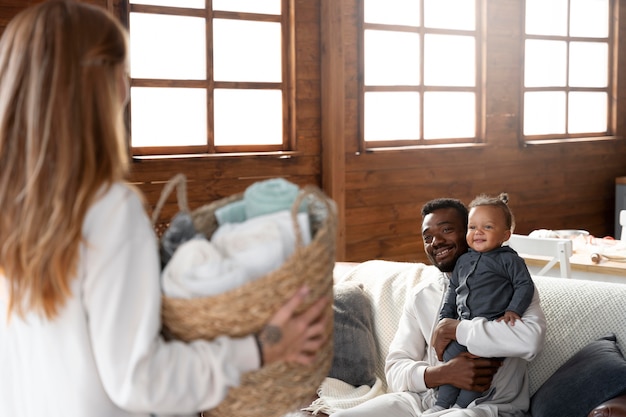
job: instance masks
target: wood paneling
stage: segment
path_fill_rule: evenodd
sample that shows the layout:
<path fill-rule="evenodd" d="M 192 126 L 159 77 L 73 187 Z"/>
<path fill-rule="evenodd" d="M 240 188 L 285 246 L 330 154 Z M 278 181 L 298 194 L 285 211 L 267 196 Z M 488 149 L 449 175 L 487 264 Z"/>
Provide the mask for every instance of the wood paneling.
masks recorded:
<path fill-rule="evenodd" d="M 420 207 L 429 199 L 444 196 L 456 197 L 468 203 L 479 193 L 496 194 L 505 190 L 510 196 L 510 204 L 517 221 L 517 233 L 527 233 L 538 228 L 583 228 L 598 236 L 611 235 L 613 228 L 614 178 L 626 173 L 626 144 L 624 140 L 598 141 L 520 146 L 517 138 L 520 120 L 521 50 L 521 2 L 510 0 L 501 1 L 489 0 L 487 4 L 485 83 L 486 131 L 483 146 L 447 149 L 439 148 L 356 154 L 358 125 L 356 95 L 357 88 L 356 55 L 346 54 L 346 212 L 347 260 L 360 261 L 376 258 L 426 261 L 420 238 Z M 345 51 L 356 51 L 356 15 L 355 0 L 344 2 Z M 626 95 L 625 81 L 626 68 L 622 65 L 618 75 L 617 96 L 618 104 Z M 626 19 L 621 9 L 618 45 L 623 45 Z M 618 117 L 617 135 L 624 135 L 624 116 Z M 618 114 L 623 115 L 626 108 L 622 105 Z"/>
<path fill-rule="evenodd" d="M 328 196 L 336 202 L 337 215 L 341 219 L 345 218 L 345 154 L 344 125 L 345 116 L 344 105 L 344 61 L 342 32 L 343 28 L 341 3 L 335 0 L 321 0 L 321 33 L 322 47 L 321 51 L 322 111 L 322 133 L 321 140 L 323 152 L 322 157 L 323 164 L 322 177 L 322 185 Z M 336 257 L 341 260 L 345 259 L 345 222 L 338 223 Z"/>
<path fill-rule="evenodd" d="M 138 161 L 133 164 L 131 179 L 143 192 L 152 210 L 158 199 L 165 183 L 176 174 L 180 173 L 185 174 L 188 180 L 188 197 L 189 207 L 193 209 L 210 202 L 242 191 L 256 181 L 277 177 L 282 177 L 298 185 L 321 184 L 319 167 L 320 167 L 319 155 L 305 156 L 295 155 L 291 157 L 276 156 L 195 158 L 196 159 L 165 159 L 143 160 Z M 177 211 L 176 199 L 174 194 L 168 201 L 161 212 L 160 221 L 167 222 Z"/>
<path fill-rule="evenodd" d="M 487 0 L 485 43 L 486 57 L 484 64 L 485 128 L 484 144 L 464 147 L 439 147 L 358 154 L 358 128 L 357 0 L 295 0 L 296 38 L 296 117 L 297 151 L 287 157 L 274 155 L 259 157 L 242 156 L 143 160 L 133 163 L 131 178 L 145 194 L 149 209 L 155 204 L 165 181 L 181 171 L 189 177 L 189 203 L 192 208 L 240 191 L 258 179 L 281 176 L 301 185 L 330 183 L 327 192 L 345 194 L 344 211 L 340 219 L 345 234 L 342 260 L 353 261 L 380 259 L 403 261 L 425 261 L 420 233 L 420 208 L 428 199 L 445 196 L 457 197 L 467 203 L 479 193 L 496 194 L 506 190 L 517 222 L 516 232 L 526 233 L 538 228 L 583 228 L 600 237 L 613 233 L 615 177 L 626 176 L 626 140 L 618 139 L 521 146 L 518 141 L 518 127 L 520 123 L 521 47 L 521 3 L 517 0 Z M 626 51 L 618 56 L 615 98 L 618 111 L 615 122 L 617 136 L 625 136 L 626 125 Z M 0 29 L 17 10 L 35 1 L 4 1 L 0 7 Z M 625 51 L 622 46 L 626 41 L 626 8 L 620 6 L 617 50 Z M 166 221 L 178 210 L 173 196 L 162 212 L 162 220 Z M 331 104 L 337 113 L 325 113 Z M 108 0 L 90 1 L 105 6 Z M 322 138 L 328 134 L 333 134 L 332 140 Z M 333 31 L 321 36 L 322 29 Z"/>

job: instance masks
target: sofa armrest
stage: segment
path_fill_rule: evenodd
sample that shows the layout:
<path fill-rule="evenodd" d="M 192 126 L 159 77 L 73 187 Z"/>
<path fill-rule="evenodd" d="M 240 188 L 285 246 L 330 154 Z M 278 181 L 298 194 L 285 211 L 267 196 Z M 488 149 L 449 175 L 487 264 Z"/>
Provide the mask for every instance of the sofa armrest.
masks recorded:
<path fill-rule="evenodd" d="M 605 402 L 595 408 L 589 413 L 588 417 L 626 417 L 626 393 Z"/>

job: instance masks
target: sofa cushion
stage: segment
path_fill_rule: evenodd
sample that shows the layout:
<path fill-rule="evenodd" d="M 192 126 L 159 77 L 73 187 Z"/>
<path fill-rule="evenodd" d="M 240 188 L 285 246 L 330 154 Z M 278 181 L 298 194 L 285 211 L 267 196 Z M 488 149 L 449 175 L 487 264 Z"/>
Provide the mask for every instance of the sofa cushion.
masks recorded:
<path fill-rule="evenodd" d="M 532 276 L 541 299 L 541 305 L 547 320 L 544 349 L 528 365 L 531 395 L 570 358 L 590 342 L 610 333 L 615 333 L 620 347 L 626 346 L 626 321 L 623 314 L 626 297 L 626 285 L 586 280 L 562 279 L 550 277 Z"/>
<path fill-rule="evenodd" d="M 537 391 L 531 398 L 531 413 L 533 417 L 560 417 L 565 416 L 574 417 L 578 416 L 583 417 L 587 416 L 594 407 L 626 391 L 626 361 L 616 343 L 616 336 L 611 334 L 590 343 L 565 362 Z"/>
<path fill-rule="evenodd" d="M 367 385 L 372 386 L 376 381 L 376 367 L 377 355 L 376 344 L 373 329 L 373 322 L 371 301 L 363 289 L 363 284 L 351 283 L 345 283 L 334 286 L 334 356 L 329 376 L 343 381 L 355 386 Z"/>
<path fill-rule="evenodd" d="M 363 284 L 364 289 L 372 303 L 373 309 L 374 332 L 376 337 L 378 355 L 377 359 L 376 374 L 383 382 L 383 390 L 387 390 L 384 367 L 389 346 L 395 334 L 406 299 L 410 296 L 414 287 L 423 279 L 431 275 L 440 276 L 441 272 L 435 267 L 426 265 L 422 263 L 396 262 L 380 260 L 371 260 L 360 264 L 338 279 L 336 283 L 350 282 Z"/>

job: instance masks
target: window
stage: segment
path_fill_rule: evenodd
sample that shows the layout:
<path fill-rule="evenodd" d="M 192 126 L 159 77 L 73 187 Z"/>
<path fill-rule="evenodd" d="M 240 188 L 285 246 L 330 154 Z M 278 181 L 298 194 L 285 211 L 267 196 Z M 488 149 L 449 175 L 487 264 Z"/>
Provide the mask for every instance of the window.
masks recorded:
<path fill-rule="evenodd" d="M 606 136 L 610 134 L 609 122 L 611 115 L 610 95 L 611 81 L 612 42 L 611 13 L 612 5 L 610 0 L 525 0 L 525 55 L 523 89 L 523 136 L 526 140 Z"/>
<path fill-rule="evenodd" d="M 481 112 L 479 87 L 480 65 L 479 13 L 477 1 L 463 0 L 361 0 L 360 92 L 361 142 L 363 148 L 404 146 L 477 141 L 477 123 Z M 454 115 L 454 123 L 450 123 L 450 115 Z"/>
<path fill-rule="evenodd" d="M 289 20 L 290 0 L 124 0 L 130 36 L 130 68 L 131 86 L 129 120 L 133 155 L 170 154 L 198 154 L 277 151 L 291 150 L 295 131 L 291 125 L 293 107 L 291 61 L 292 57 L 293 29 Z"/>

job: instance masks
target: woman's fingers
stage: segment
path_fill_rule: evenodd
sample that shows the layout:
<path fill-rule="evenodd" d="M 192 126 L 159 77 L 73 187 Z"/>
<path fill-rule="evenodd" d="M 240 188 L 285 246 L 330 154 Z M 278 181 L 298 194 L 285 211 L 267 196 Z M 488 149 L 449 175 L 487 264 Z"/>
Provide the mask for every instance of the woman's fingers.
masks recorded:
<path fill-rule="evenodd" d="M 299 314 L 294 313 L 309 293 L 307 287 L 302 287 L 276 313 L 258 335 L 265 364 L 280 360 L 299 363 L 307 365 L 313 362 L 317 353 L 328 338 L 327 325 L 329 318 L 325 308 L 329 301 L 325 296 L 317 300 L 303 312 Z"/>
<path fill-rule="evenodd" d="M 304 312 L 301 315 L 302 318 L 307 325 L 309 325 L 324 318 L 325 312 L 326 312 L 325 308 L 328 303 L 328 299 L 325 297 L 321 297 L 314 303 Z"/>
<path fill-rule="evenodd" d="M 270 323 L 280 324 L 284 323 L 292 317 L 295 311 L 304 301 L 310 290 L 305 286 L 303 286 L 277 311 L 270 321 Z"/>

